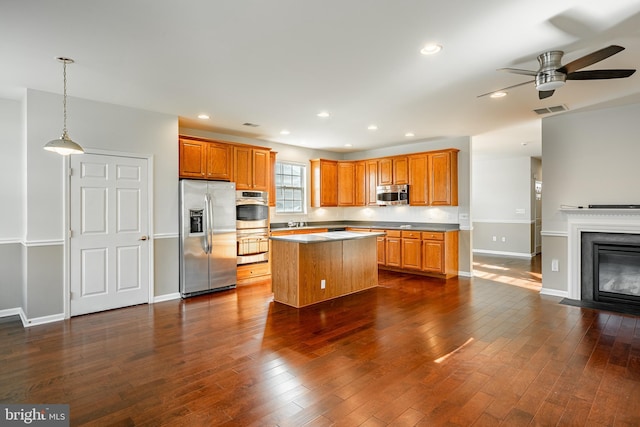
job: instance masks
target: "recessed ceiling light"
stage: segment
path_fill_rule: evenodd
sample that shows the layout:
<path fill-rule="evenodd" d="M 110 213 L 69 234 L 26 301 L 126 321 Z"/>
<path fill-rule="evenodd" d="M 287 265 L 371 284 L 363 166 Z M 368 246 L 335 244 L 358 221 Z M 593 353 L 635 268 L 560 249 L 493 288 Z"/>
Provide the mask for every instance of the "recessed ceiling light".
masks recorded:
<path fill-rule="evenodd" d="M 344 147 L 352 147 L 352 144 L 345 144 Z"/>
<path fill-rule="evenodd" d="M 284 129 L 280 131 L 280 134 L 285 135 L 289 135 L 290 133 L 291 132 L 286 129 Z"/>
<path fill-rule="evenodd" d="M 413 137 L 416 135 L 412 132 L 407 132 L 406 134 L 405 132 L 405 137 Z"/>
<path fill-rule="evenodd" d="M 207 120 L 205 119 L 210 119 L 210 116 L 206 114 L 199 114 L 197 117 L 200 119 Z"/>
<path fill-rule="evenodd" d="M 322 118 L 326 118 L 330 116 L 328 112 L 326 111 L 322 111 L 318 113 L 317 116 Z"/>
<path fill-rule="evenodd" d="M 432 55 L 437 53 L 441 51 L 442 50 L 442 46 L 438 44 L 433 43 L 429 44 L 428 44 L 421 49 L 420 53 L 424 55 Z"/>
<path fill-rule="evenodd" d="M 489 96 L 492 98 L 501 98 L 506 96 L 507 94 L 507 92 L 502 91 L 498 91 L 493 93 Z"/>
<path fill-rule="evenodd" d="M 369 125 L 367 129 L 370 130 L 376 130 L 378 129 L 377 125 L 373 124 Z"/>

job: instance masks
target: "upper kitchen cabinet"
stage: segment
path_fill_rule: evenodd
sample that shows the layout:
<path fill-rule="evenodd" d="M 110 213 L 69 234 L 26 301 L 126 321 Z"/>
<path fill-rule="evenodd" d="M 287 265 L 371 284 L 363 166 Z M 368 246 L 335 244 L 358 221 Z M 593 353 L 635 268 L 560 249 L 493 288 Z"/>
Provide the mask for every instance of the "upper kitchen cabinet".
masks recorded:
<path fill-rule="evenodd" d="M 378 159 L 378 181 L 377 185 L 383 185 L 406 184 L 408 183 L 408 161 L 406 156 L 398 156 L 392 157 Z"/>
<path fill-rule="evenodd" d="M 329 207 L 338 205 L 338 161 L 322 159 L 315 159 L 310 161 L 311 167 L 311 207 Z"/>
<path fill-rule="evenodd" d="M 276 182 L 275 178 L 276 162 L 276 157 L 277 153 L 271 150 L 270 155 L 270 159 L 269 182 L 269 188 L 268 203 L 270 207 L 276 207 Z"/>
<path fill-rule="evenodd" d="M 338 170 L 338 176 L 337 180 L 338 186 L 338 206 L 365 206 L 365 161 L 339 161 L 337 166 Z"/>
<path fill-rule="evenodd" d="M 365 205 L 377 205 L 376 194 L 377 180 L 378 160 L 365 160 Z"/>
<path fill-rule="evenodd" d="M 269 191 L 269 187 L 270 181 L 269 177 L 270 165 L 270 150 L 257 147 L 243 146 L 235 145 L 233 148 L 233 160 L 234 179 L 237 190 L 250 190 Z"/>
<path fill-rule="evenodd" d="M 231 181 L 232 177 L 232 163 L 231 159 L 232 151 L 232 147 L 227 144 L 192 138 L 187 138 L 181 137 L 179 140 L 179 176 L 183 178 L 194 178 Z"/>
<path fill-rule="evenodd" d="M 409 204 L 415 206 L 425 206 L 429 205 L 429 186 L 428 163 L 428 154 L 426 153 L 417 154 L 408 156 L 409 180 L 410 189 L 409 194 Z"/>
<path fill-rule="evenodd" d="M 195 178 L 206 179 L 206 149 L 207 143 L 202 141 L 179 138 L 179 176 L 186 178 Z"/>
<path fill-rule="evenodd" d="M 415 206 L 454 206 L 458 205 L 457 158 L 458 150 L 453 149 L 415 154 L 408 156 L 409 172 L 409 204 Z"/>
<path fill-rule="evenodd" d="M 430 152 L 428 159 L 429 181 L 429 205 L 434 206 L 458 206 L 458 149 L 449 149 L 436 152 Z"/>

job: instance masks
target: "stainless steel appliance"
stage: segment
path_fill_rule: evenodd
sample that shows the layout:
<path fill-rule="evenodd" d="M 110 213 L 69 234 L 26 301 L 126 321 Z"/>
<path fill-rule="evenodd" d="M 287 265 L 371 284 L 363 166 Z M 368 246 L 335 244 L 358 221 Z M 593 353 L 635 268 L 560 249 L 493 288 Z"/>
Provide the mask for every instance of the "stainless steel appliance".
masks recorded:
<path fill-rule="evenodd" d="M 269 211 L 268 204 L 268 193 L 263 191 L 254 191 L 238 190 L 236 193 L 236 207 L 237 249 L 237 265 L 262 262 L 267 262 L 269 249 L 268 224 Z"/>
<path fill-rule="evenodd" d="M 405 205 L 409 203 L 409 185 L 384 185 L 382 186 L 376 186 L 376 203 L 379 205 Z"/>
<path fill-rule="evenodd" d="M 181 180 L 179 196 L 180 208 L 180 287 L 180 293 L 183 298 L 207 292 L 232 288 L 236 286 L 236 224 L 235 199 L 235 183 L 193 180 Z"/>

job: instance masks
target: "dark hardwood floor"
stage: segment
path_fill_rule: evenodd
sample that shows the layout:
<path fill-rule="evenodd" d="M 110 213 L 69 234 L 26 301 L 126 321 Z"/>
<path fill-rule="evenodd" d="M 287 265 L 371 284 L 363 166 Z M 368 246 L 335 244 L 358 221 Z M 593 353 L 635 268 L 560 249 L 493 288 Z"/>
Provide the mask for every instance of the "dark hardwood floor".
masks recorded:
<path fill-rule="evenodd" d="M 0 403 L 70 403 L 71 425 L 204 426 L 361 426 L 457 425 L 461 426 L 574 425 L 615 426 L 640 425 L 640 325 L 639 318 L 558 304 L 559 298 L 541 296 L 536 290 L 482 277 L 441 280 L 381 271 L 379 288 L 298 310 L 273 302 L 268 283 L 182 301 L 171 301 L 82 316 L 67 321 L 24 329 L 17 318 L 0 319 Z M 498 278 L 524 275 L 512 267 L 497 274 Z"/>

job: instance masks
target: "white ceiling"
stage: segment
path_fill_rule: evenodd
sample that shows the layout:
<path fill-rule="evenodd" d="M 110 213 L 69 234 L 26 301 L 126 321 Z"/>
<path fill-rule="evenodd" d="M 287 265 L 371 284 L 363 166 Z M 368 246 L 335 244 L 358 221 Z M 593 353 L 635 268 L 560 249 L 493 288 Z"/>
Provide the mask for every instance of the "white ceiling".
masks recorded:
<path fill-rule="evenodd" d="M 0 95 L 9 96 L 24 87 L 56 93 L 62 93 L 62 65 L 53 58 L 64 55 L 77 61 L 68 67 L 68 95 L 176 115 L 184 125 L 285 143 L 337 151 L 356 151 L 419 140 L 465 135 L 478 136 L 475 150 L 486 146 L 497 151 L 540 146 L 535 108 L 564 105 L 573 110 L 640 94 L 640 72 L 627 79 L 600 81 L 570 81 L 550 98 L 539 101 L 533 84 L 512 89 L 504 99 L 476 96 L 531 79 L 526 76 L 495 71 L 502 66 L 537 70 L 536 55 L 555 48 L 565 51 L 564 63 L 611 44 L 625 46 L 626 50 L 586 69 L 640 67 L 640 2 L 636 0 L 460 0 L 442 1 L 420 0 L 202 0 L 170 1 L 112 0 L 99 2 L 82 0 L 2 0 L 0 7 Z M 441 44 L 444 50 L 433 56 L 420 55 L 419 50 L 429 41 Z M 332 115 L 324 120 L 315 115 L 323 109 Z M 212 117 L 205 122 L 195 119 L 200 112 Z M 366 129 L 373 122 L 380 128 L 375 132 Z M 261 125 L 254 128 L 243 126 L 246 121 Z M 416 133 L 412 139 L 403 135 L 409 131 Z M 283 128 L 291 132 L 286 136 L 279 134 Z"/>

